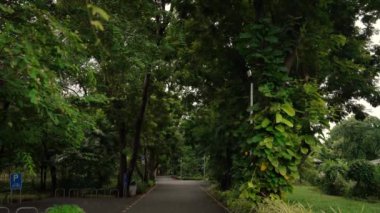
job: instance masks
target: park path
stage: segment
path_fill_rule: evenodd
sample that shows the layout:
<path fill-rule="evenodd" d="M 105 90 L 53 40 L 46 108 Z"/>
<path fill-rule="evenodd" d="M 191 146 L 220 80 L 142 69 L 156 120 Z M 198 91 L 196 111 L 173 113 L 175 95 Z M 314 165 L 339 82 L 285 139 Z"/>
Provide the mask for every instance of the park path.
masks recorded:
<path fill-rule="evenodd" d="M 56 205 L 67 204 L 75 204 L 84 209 L 86 213 L 225 213 L 227 212 L 203 190 L 202 185 L 205 183 L 201 181 L 185 181 L 172 179 L 171 177 L 158 177 L 156 186 L 147 193 L 143 195 L 130 198 L 52 198 L 38 201 L 24 202 L 21 204 L 16 204 L 6 205 L 11 209 L 11 213 L 14 213 L 17 208 L 20 207 L 30 206 L 38 208 L 39 213 L 45 212 L 46 208 Z M 22 213 L 36 213 L 33 211 L 22 211 Z M 0 209 L 0 213 L 6 212 Z"/>
<path fill-rule="evenodd" d="M 176 180 L 169 177 L 158 177 L 156 187 L 150 192 L 125 209 L 123 213 L 227 213 L 227 211 L 217 204 L 202 188 L 202 181 L 188 181 Z"/>
<path fill-rule="evenodd" d="M 51 198 L 38 201 L 27 201 L 20 204 L 11 204 L 6 205 L 11 211 L 11 213 L 15 212 L 17 208 L 22 207 L 36 207 L 40 213 L 45 213 L 46 209 L 55 205 L 74 204 L 79 206 L 84 209 L 86 213 L 119 213 L 123 211 L 126 207 L 132 203 L 140 197 L 135 197 L 133 198 Z M 35 211 L 29 210 L 24 210 L 19 213 L 35 213 Z M 6 211 L 0 210 L 0 213 L 6 213 Z"/>

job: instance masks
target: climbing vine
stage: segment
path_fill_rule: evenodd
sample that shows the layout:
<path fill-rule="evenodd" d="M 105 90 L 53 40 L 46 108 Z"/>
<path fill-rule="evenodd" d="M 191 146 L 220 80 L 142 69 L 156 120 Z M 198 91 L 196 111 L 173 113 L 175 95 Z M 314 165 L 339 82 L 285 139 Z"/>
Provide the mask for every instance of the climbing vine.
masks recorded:
<path fill-rule="evenodd" d="M 240 188 L 242 198 L 257 201 L 262 197 L 276 197 L 281 196 L 283 192 L 291 190 L 291 181 L 299 178 L 298 167 L 301 163 L 304 156 L 312 152 L 318 144 L 315 135 L 321 123 L 326 123 L 327 106 L 319 92 L 318 86 L 312 80 L 298 79 L 290 75 L 289 70 L 284 66 L 285 50 L 290 49 L 290 44 L 281 42 L 281 29 L 272 25 L 266 20 L 261 23 L 249 25 L 240 36 L 237 42 L 238 47 L 252 73 L 255 90 L 254 96 L 256 104 L 251 107 L 252 114 L 250 118 L 251 126 L 251 137 L 242 145 L 249 163 L 249 167 L 246 172 L 248 183 Z"/>

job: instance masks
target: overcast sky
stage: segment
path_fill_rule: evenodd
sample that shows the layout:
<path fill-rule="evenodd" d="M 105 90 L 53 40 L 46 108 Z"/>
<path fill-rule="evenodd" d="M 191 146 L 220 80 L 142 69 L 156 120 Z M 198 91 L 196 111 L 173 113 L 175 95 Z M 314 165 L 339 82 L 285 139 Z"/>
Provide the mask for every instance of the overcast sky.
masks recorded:
<path fill-rule="evenodd" d="M 366 108 L 366 112 L 373 116 L 380 118 L 380 106 L 379 106 L 375 108 L 373 107 L 368 103 L 362 100 L 358 102 L 362 103 Z M 380 34 L 378 33 L 372 37 L 372 40 L 373 44 L 379 44 L 380 46 Z M 380 29 L 380 20 L 378 20 L 376 24 L 376 27 L 379 31 Z M 380 81 L 378 85 L 380 88 Z M 359 24 L 358 24 L 359 26 L 361 25 Z"/>

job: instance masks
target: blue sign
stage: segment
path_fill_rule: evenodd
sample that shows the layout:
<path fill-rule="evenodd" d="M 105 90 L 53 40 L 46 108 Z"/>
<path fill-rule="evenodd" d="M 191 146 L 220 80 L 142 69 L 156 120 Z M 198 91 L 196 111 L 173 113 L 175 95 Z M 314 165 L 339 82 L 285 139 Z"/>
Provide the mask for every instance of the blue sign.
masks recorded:
<path fill-rule="evenodd" d="M 22 188 L 22 174 L 20 173 L 12 173 L 10 176 L 10 189 L 13 190 L 21 190 Z"/>

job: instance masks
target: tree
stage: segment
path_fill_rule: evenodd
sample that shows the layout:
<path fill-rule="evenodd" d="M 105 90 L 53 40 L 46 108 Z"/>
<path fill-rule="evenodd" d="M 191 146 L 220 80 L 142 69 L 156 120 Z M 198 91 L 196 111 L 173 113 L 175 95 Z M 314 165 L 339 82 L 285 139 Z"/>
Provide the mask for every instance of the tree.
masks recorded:
<path fill-rule="evenodd" d="M 177 52 L 181 69 L 178 81 L 184 85 L 192 87 L 198 104 L 196 108 L 208 108 L 221 117 L 211 135 L 217 135 L 220 129 L 224 132 L 215 143 L 232 151 L 233 163 L 228 165 L 241 164 L 234 168 L 244 168 L 242 179 L 234 183 L 241 185 L 241 197 L 251 200 L 257 201 L 264 197 L 281 195 L 283 191 L 290 190 L 291 181 L 298 178 L 298 168 L 320 143 L 316 137 L 328 124 L 328 120 L 339 120 L 352 111 L 359 117 L 363 117 L 362 107 L 351 98 L 364 98 L 374 105 L 378 104 L 379 92 L 376 88 L 375 76 L 379 73 L 377 55 L 371 55 L 366 46 L 373 31 L 373 25 L 379 14 L 377 1 L 264 1 L 260 0 L 248 1 L 229 1 L 220 4 L 213 0 L 191 1 L 177 1 L 175 7 L 178 13 L 178 20 L 170 38 L 180 51 Z M 249 83 L 253 83 L 253 106 L 249 108 L 251 116 L 247 114 L 249 87 Z M 361 15 L 366 27 L 361 33 L 355 25 L 357 15 Z M 227 162 L 231 155 L 221 155 Z M 252 73 L 250 78 L 246 72 Z M 199 109 L 195 114 L 202 113 Z M 200 119 L 194 126 L 198 126 Z"/>
<path fill-rule="evenodd" d="M 9 159 L 8 154 L 22 153 L 25 157 L 19 158 L 29 161 L 22 163 L 34 164 L 33 160 L 40 165 L 41 179 L 45 179 L 47 166 L 50 167 L 53 191 L 56 184 L 56 170 L 54 164 L 50 163 L 53 156 L 62 150 L 58 147 L 63 144 L 67 146 L 75 146 L 82 142 L 85 136 L 85 132 L 93 127 L 94 120 L 86 114 L 86 110 L 77 106 L 72 97 L 79 103 L 85 103 L 89 104 L 96 100 L 94 93 L 78 94 L 78 90 L 93 88 L 93 75 L 89 66 L 85 66 L 84 62 L 89 59 L 83 53 L 85 49 L 84 43 L 78 36 L 75 30 L 71 30 L 66 22 L 59 21 L 55 15 L 54 4 L 50 3 L 22 1 L 6 1 L 0 4 L 0 44 L 1 48 L 0 53 L 0 97 L 1 127 L 0 134 L 2 139 L 1 148 L 2 156 Z M 7 161 L 14 165 L 20 165 L 20 162 Z M 32 155 L 38 156 L 34 159 L 30 158 Z M 42 150 L 38 154 L 34 153 L 37 150 Z"/>
<path fill-rule="evenodd" d="M 357 120 L 352 117 L 339 123 L 332 129 L 330 133 L 330 137 L 327 142 L 327 146 L 333 149 L 334 157 L 338 158 L 342 158 L 350 161 L 352 160 L 361 159 L 372 160 L 380 158 L 380 133 L 379 129 L 380 125 L 380 120 L 375 117 L 368 117 L 363 120 Z"/>

